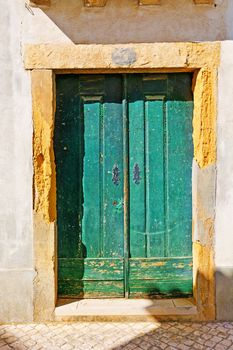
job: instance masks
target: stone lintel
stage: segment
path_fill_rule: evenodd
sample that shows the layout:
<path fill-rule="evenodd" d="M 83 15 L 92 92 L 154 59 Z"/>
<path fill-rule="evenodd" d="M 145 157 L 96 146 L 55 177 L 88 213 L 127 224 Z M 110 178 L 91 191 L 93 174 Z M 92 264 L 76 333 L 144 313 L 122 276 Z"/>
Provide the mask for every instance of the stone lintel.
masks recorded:
<path fill-rule="evenodd" d="M 84 5 L 87 7 L 103 7 L 106 5 L 107 1 L 108 0 L 84 0 Z M 33 7 L 41 7 L 46 6 L 46 7 L 51 5 L 51 0 L 28 0 L 28 4 Z M 138 4 L 141 6 L 146 5 L 159 5 L 161 4 L 161 0 L 138 0 Z M 214 4 L 214 0 L 193 0 L 195 4 L 199 5 L 200 4 L 207 4 L 211 5 Z"/>
<path fill-rule="evenodd" d="M 80 70 L 97 69 L 125 69 L 167 69 L 171 68 L 182 69 L 197 69 L 203 67 L 217 67 L 219 63 L 219 43 L 184 43 L 156 43 L 103 45 L 97 44 L 90 45 L 58 44 L 25 45 L 24 50 L 24 65 L 26 69 L 76 69 Z"/>

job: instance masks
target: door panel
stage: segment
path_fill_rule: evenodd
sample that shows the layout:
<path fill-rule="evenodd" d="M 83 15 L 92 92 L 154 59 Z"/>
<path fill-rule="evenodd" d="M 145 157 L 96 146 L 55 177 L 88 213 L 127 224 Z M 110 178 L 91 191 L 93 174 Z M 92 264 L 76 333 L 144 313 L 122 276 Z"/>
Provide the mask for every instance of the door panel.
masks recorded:
<path fill-rule="evenodd" d="M 130 297 L 153 297 L 188 296 L 192 294 L 192 203 L 191 186 L 193 149 L 192 148 L 192 111 L 191 74 L 134 74 L 123 77 L 119 75 L 65 75 L 57 76 L 57 107 L 55 125 L 54 145 L 57 170 L 58 288 L 59 295 L 65 297 L 122 297 L 126 294 Z M 123 131 L 123 118 L 129 120 L 124 125 L 129 127 Z"/>
<path fill-rule="evenodd" d="M 80 257 L 82 256 L 81 235 L 81 229 L 80 220 L 82 216 L 82 203 L 83 199 L 82 186 L 82 173 L 83 151 L 81 150 L 83 141 L 81 116 L 79 111 L 80 109 L 79 82 L 76 76 L 68 76 L 64 75 L 56 78 L 57 92 L 54 143 L 56 166 L 57 198 L 57 217 L 58 239 L 58 255 L 59 259 Z"/>
<path fill-rule="evenodd" d="M 56 161 L 60 160 L 57 176 L 57 196 L 58 222 L 59 257 L 58 264 L 59 270 L 58 277 L 59 295 L 81 297 L 115 297 L 124 296 L 123 253 L 123 239 L 124 235 L 123 224 L 123 166 L 122 131 L 121 76 L 109 76 L 107 80 L 102 76 L 65 76 L 57 77 L 57 105 L 56 122 L 60 127 L 56 128 L 55 137 L 55 147 Z M 80 104 L 75 110 L 66 114 L 72 104 L 75 93 Z M 78 189 L 71 187 L 76 193 L 69 194 L 69 187 L 64 189 L 64 184 L 69 181 L 75 183 Z M 67 228 L 74 225 L 74 235 L 79 235 L 79 242 L 71 239 Z M 72 157 L 68 155 L 70 151 L 66 142 L 73 142 Z M 66 126 L 65 119 L 69 119 L 69 126 L 61 132 L 61 125 Z M 73 202 L 67 202 L 70 197 L 75 199 L 76 206 L 72 208 Z M 70 130 L 74 130 L 73 140 L 69 140 Z M 64 251 L 63 242 L 63 236 L 67 241 L 67 247 Z M 64 94 L 66 97 L 67 111 L 64 107 Z M 71 219 L 67 214 L 70 210 L 74 213 Z M 64 147 L 67 152 L 62 154 Z M 77 118 L 79 123 L 74 124 Z M 68 92 L 64 90 L 69 86 Z M 65 227 L 60 223 L 64 221 Z M 67 179 L 67 168 L 69 175 Z M 115 175 L 113 180 L 113 170 Z"/>
<path fill-rule="evenodd" d="M 131 173 L 129 185 L 130 201 L 130 249 L 129 272 L 129 297 L 179 296 L 192 295 L 192 244 L 191 240 L 192 222 L 191 180 L 192 162 L 192 97 L 190 93 L 191 77 L 181 73 L 177 79 L 175 75 L 145 75 L 133 75 L 128 78 L 129 119 L 129 145 L 130 173 L 134 172 L 135 168 L 138 164 L 138 182 Z"/>
<path fill-rule="evenodd" d="M 167 104 L 166 114 L 167 134 L 167 164 L 166 168 L 167 174 L 167 213 L 166 213 L 168 237 L 167 248 L 168 256 L 192 256 L 192 243 L 190 237 L 191 228 L 192 208 L 191 198 L 192 192 L 191 184 L 192 172 L 192 155 L 193 151 L 192 146 L 192 136 L 191 132 L 192 128 L 192 119 L 189 117 L 192 116 L 192 101 L 168 101 Z"/>

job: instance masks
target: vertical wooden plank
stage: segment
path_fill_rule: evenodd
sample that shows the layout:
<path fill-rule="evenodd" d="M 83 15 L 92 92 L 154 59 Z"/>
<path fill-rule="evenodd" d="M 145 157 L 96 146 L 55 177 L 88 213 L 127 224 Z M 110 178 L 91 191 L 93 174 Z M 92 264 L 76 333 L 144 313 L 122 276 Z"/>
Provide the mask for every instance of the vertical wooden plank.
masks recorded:
<path fill-rule="evenodd" d="M 123 257 L 124 235 L 124 223 L 123 221 L 124 207 L 123 188 L 124 184 L 123 161 L 123 126 L 122 103 L 122 78 L 120 75 L 116 76 L 112 75 L 105 77 L 105 92 L 103 114 L 103 153 L 101 156 L 101 161 L 103 164 L 103 256 L 111 258 L 118 257 Z"/>
<path fill-rule="evenodd" d="M 127 97 L 128 81 L 127 76 L 128 75 L 124 74 L 123 79 L 123 100 L 122 104 L 123 112 L 123 155 L 124 177 L 124 286 L 125 298 L 129 298 L 129 266 L 130 246 L 129 241 L 130 237 L 129 222 L 129 133 L 128 110 L 128 104 Z"/>
<path fill-rule="evenodd" d="M 192 159 L 193 155 L 192 134 L 192 115 L 193 103 L 190 101 L 167 101 L 167 138 L 168 142 L 167 165 L 168 182 L 167 183 L 167 218 L 168 250 L 169 256 L 192 256 L 192 242 L 191 238 L 192 226 L 192 185 L 191 181 L 192 177 Z"/>
<path fill-rule="evenodd" d="M 91 96 L 89 97 L 83 97 L 84 130 L 84 137 L 83 184 L 84 208 L 82 230 L 82 241 L 86 250 L 86 255 L 90 258 L 97 258 L 102 256 L 102 195 L 103 173 L 103 167 L 99 160 L 100 156 L 103 152 L 102 145 L 103 135 L 102 114 L 101 101 L 102 97 L 98 96 Z"/>
<path fill-rule="evenodd" d="M 145 203 L 145 160 L 144 153 L 145 149 L 144 128 L 144 99 L 142 87 L 142 77 L 139 75 L 131 75 L 128 79 L 128 100 L 129 98 L 128 107 L 129 129 L 129 175 L 130 197 L 129 205 L 130 209 L 130 256 L 135 258 L 138 257 L 146 257 L 147 248 L 146 248 L 145 225 L 146 212 Z"/>
<path fill-rule="evenodd" d="M 146 226 L 147 248 L 147 257 L 155 257 L 164 256 L 165 213 L 164 208 L 164 129 L 163 131 L 164 123 L 164 104 L 163 97 L 155 96 L 147 96 L 145 106 L 145 141 L 146 173 Z"/>
<path fill-rule="evenodd" d="M 81 172 L 82 160 L 82 156 L 79 152 L 81 140 L 81 120 L 79 112 L 79 106 L 80 102 L 79 97 L 78 90 L 79 81 L 78 76 L 71 75 L 61 76 L 56 77 L 57 92 L 56 97 L 56 113 L 55 124 L 54 145 L 56 160 L 57 192 L 57 223 L 59 228 L 58 233 L 58 253 L 59 257 L 74 257 L 80 254 L 80 245 L 81 235 L 80 224 L 81 218 L 80 197 L 82 193 L 80 186 L 82 176 Z"/>

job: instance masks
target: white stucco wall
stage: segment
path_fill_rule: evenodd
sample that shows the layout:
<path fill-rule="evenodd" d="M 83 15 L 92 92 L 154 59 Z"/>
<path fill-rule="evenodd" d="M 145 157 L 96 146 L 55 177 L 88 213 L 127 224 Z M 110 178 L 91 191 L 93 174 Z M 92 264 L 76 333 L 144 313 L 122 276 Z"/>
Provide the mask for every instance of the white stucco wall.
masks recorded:
<path fill-rule="evenodd" d="M 21 30 L 21 22 L 25 14 L 24 4 L 20 1 L 8 1 L 0 0 L 0 83 L 0 321 L 19 321 L 32 319 L 32 280 L 33 276 L 32 263 L 32 146 L 31 98 L 29 73 L 24 71 L 21 56 L 22 35 Z"/>
<path fill-rule="evenodd" d="M 48 9 L 41 10 L 35 9 L 30 10 L 24 20 L 24 39 L 28 42 L 32 42 L 71 41 L 75 43 L 120 43 L 143 42 L 184 41 L 208 41 L 229 39 L 233 29 L 225 24 L 230 22 L 231 18 L 227 13 L 228 6 L 233 2 L 230 0 L 215 0 L 216 6 L 195 5 L 193 0 L 163 0 L 161 6 L 138 6 L 138 0 L 108 0 L 106 7 L 102 8 L 84 8 L 82 0 L 69 0 L 69 7 L 66 0 L 52 0 L 52 6 Z"/>
<path fill-rule="evenodd" d="M 229 267 L 233 266 L 233 41 L 228 41 L 221 44 L 221 63 L 218 74 L 218 119 L 217 123 L 218 133 L 218 155 L 217 170 L 218 174 L 217 183 L 217 196 L 216 219 L 216 267 Z"/>
<path fill-rule="evenodd" d="M 217 184 L 216 207 L 215 242 L 215 252 L 217 291 L 217 314 L 219 319 L 229 319 L 233 320 L 233 313 L 232 309 L 233 303 L 233 41 L 227 41 L 222 43 L 221 48 L 221 62 L 218 74 L 218 101 L 217 140 Z"/>
<path fill-rule="evenodd" d="M 30 321 L 33 316 L 32 297 L 32 281 L 34 276 L 33 265 L 32 196 L 32 129 L 30 73 L 24 71 L 21 52 L 25 43 L 62 43 L 66 42 L 85 43 L 112 43 L 174 41 L 202 41 L 229 40 L 233 39 L 233 0 L 216 0 L 216 6 L 195 6 L 192 0 L 163 0 L 161 6 L 137 7 L 137 0 L 108 0 L 107 8 L 83 8 L 81 0 L 69 0 L 69 7 L 66 0 L 52 0 L 51 9 L 43 10 L 34 8 L 28 9 L 24 6 L 24 0 L 0 0 L 1 9 L 0 14 L 0 109 L 1 113 L 0 124 L 0 273 L 0 321 Z M 226 294 L 221 287 L 227 282 L 229 291 L 233 296 L 233 232 L 233 89 L 233 41 L 222 42 L 221 63 L 219 74 L 218 103 L 218 149 L 216 227 L 215 247 L 216 253 L 218 318 L 230 317 L 225 306 L 233 303 L 233 299 L 226 299 Z"/>

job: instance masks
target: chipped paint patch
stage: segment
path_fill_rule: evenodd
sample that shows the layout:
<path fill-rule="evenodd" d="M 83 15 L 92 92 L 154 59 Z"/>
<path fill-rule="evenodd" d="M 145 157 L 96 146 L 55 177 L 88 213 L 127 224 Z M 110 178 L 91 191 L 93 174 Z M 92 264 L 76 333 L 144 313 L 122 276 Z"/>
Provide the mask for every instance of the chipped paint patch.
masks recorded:
<path fill-rule="evenodd" d="M 167 263 L 164 261 L 161 261 L 157 262 L 151 263 L 151 266 L 163 266 Z"/>

